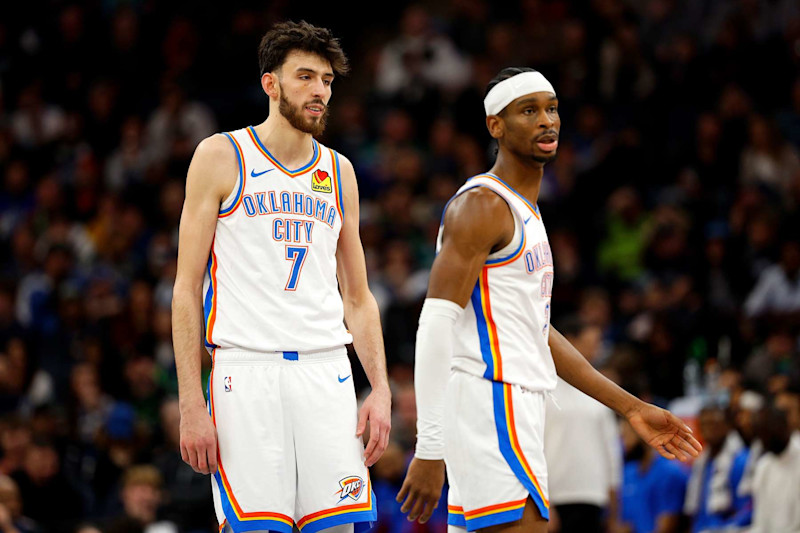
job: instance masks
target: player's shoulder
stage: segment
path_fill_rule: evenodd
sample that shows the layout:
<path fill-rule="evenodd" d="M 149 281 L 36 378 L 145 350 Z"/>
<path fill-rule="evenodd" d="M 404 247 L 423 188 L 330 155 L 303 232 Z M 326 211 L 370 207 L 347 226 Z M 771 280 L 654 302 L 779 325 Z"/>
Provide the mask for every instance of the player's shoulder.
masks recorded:
<path fill-rule="evenodd" d="M 197 146 L 193 157 L 193 161 L 203 168 L 215 174 L 224 171 L 231 169 L 235 172 L 239 165 L 238 161 L 239 157 L 236 146 L 229 134 L 221 133 L 217 133 L 202 140 Z"/>
<path fill-rule="evenodd" d="M 446 239 L 472 246 L 487 247 L 493 246 L 503 239 L 508 238 L 513 230 L 513 221 L 507 203 L 496 193 L 486 187 L 479 186 L 463 191 L 452 199 L 446 209 L 444 220 L 445 233 Z"/>
<path fill-rule="evenodd" d="M 195 156 L 216 158 L 217 157 L 227 157 L 225 156 L 235 157 L 235 149 L 233 145 L 226 134 L 222 133 L 216 133 L 202 140 L 195 149 Z"/>
<path fill-rule="evenodd" d="M 477 223 L 484 223 L 508 212 L 508 204 L 499 194 L 489 187 L 475 184 L 475 186 L 465 190 L 457 195 L 452 199 L 448 208 L 446 216 L 454 218 L 463 219 Z"/>
<path fill-rule="evenodd" d="M 223 134 L 214 134 L 202 140 L 197 146 L 189 168 L 187 179 L 187 186 L 195 183 L 209 194 L 224 197 L 229 192 L 237 178 L 239 165 L 235 148 L 228 138 Z"/>

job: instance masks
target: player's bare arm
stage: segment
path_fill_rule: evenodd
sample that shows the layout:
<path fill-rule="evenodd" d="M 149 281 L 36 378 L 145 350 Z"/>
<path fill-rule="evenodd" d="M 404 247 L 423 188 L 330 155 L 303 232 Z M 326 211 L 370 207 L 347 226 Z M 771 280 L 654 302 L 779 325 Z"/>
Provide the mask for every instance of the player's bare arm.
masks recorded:
<path fill-rule="evenodd" d="M 201 359 L 206 353 L 202 343 L 203 333 L 202 291 L 203 277 L 216 226 L 220 203 L 231 191 L 237 179 L 237 165 L 236 156 L 229 142 L 221 134 L 204 139 L 197 147 L 187 174 L 186 195 L 180 223 L 177 271 L 173 294 L 172 311 L 173 340 L 178 380 L 181 416 L 180 433 L 181 458 L 196 471 L 205 474 L 214 473 L 217 468 L 217 445 L 215 428 L 206 408 L 201 381 Z"/>
<path fill-rule="evenodd" d="M 513 237 L 515 225 L 507 203 L 495 193 L 481 186 L 459 195 L 448 207 L 445 218 L 442 246 L 432 266 L 427 297 L 448 300 L 463 308 L 468 302 L 481 270 L 490 253 L 507 245 Z M 412 461 L 401 489 L 396 500 L 403 503 L 401 511 L 408 514 L 408 519 L 425 523 L 431 516 L 439 500 L 444 481 L 445 467 L 443 459 L 429 460 L 415 457 Z M 450 357 L 449 353 L 441 357 Z"/>
<path fill-rule="evenodd" d="M 668 411 L 642 401 L 624 390 L 595 369 L 591 365 L 556 329 L 552 328 L 549 338 L 549 344 L 558 375 L 566 381 L 586 394 L 596 399 L 621 415 L 626 417 L 638 434 L 650 445 L 666 458 L 687 461 L 698 455 L 703 448 L 693 435 L 690 428 L 677 417 Z"/>
<path fill-rule="evenodd" d="M 391 395 L 388 382 L 386 363 L 378 306 L 368 286 L 364 253 L 359 233 L 359 207 L 357 183 L 352 163 L 340 154 L 344 202 L 344 220 L 337 247 L 337 274 L 343 301 L 345 320 L 352 335 L 355 349 L 373 390 L 360 408 L 357 427 L 357 435 L 362 436 L 369 422 L 369 440 L 365 449 L 365 464 L 370 467 L 380 458 L 388 446 L 391 423 Z"/>

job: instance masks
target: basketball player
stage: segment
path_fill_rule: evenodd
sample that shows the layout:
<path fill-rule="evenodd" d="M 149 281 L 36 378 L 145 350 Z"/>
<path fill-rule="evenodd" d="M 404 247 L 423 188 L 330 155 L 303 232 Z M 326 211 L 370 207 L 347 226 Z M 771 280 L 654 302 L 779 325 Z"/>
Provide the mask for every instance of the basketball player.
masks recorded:
<path fill-rule="evenodd" d="M 555 388 L 556 375 L 626 417 L 642 438 L 667 458 L 696 456 L 700 447 L 687 426 L 671 413 L 635 398 L 596 371 L 570 343 L 549 325 L 551 292 L 553 284 L 553 259 L 537 203 L 544 165 L 555 158 L 560 126 L 555 90 L 542 74 L 529 68 L 505 68 L 490 82 L 484 102 L 488 131 L 498 141 L 499 154 L 490 172 L 470 178 L 446 207 L 425 302 L 420 316 L 416 348 L 415 382 L 418 408 L 418 438 L 415 455 L 397 499 L 410 520 L 427 521 L 440 497 L 446 465 L 449 483 L 449 525 L 467 530 L 544 532 L 549 515 L 543 437 L 545 393 Z"/>
<path fill-rule="evenodd" d="M 365 530 L 377 517 L 367 467 L 375 463 L 387 446 L 390 426 L 390 395 L 377 305 L 367 285 L 365 261 L 358 228 L 359 217 L 358 190 L 352 164 L 348 159 L 314 140 L 324 130 L 334 76 L 347 72 L 347 59 L 330 31 L 304 22 L 277 24 L 262 40 L 259 51 L 262 87 L 269 99 L 269 117 L 261 124 L 207 138 L 198 145 L 188 172 L 173 303 L 173 331 L 180 392 L 182 458 L 198 472 L 210 474 L 218 522 L 234 531 L 268 530 L 289 533 L 295 526 L 305 533 L 331 529 L 340 533 Z M 346 344 L 353 342 L 373 390 L 358 411 Z M 202 342 L 211 354 L 212 365 L 206 406 L 200 384 Z M 366 451 L 360 437 L 370 424 Z"/>

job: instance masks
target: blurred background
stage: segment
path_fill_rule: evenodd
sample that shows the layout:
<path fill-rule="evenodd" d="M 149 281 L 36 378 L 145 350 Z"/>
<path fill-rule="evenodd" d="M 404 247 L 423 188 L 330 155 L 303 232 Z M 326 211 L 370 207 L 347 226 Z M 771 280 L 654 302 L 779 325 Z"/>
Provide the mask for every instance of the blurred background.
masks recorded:
<path fill-rule="evenodd" d="M 278 20 L 301 19 L 333 29 L 353 62 L 352 75 L 335 81 L 329 127 L 320 141 L 347 155 L 355 165 L 361 193 L 361 228 L 372 290 L 380 306 L 394 400 L 393 442 L 372 473 L 379 504 L 380 532 L 445 531 L 444 504 L 426 527 L 405 522 L 394 500 L 414 444 L 413 346 L 442 207 L 465 179 L 491 167 L 495 149 L 485 129 L 482 101 L 486 84 L 504 66 L 531 66 L 546 74 L 558 91 L 562 128 L 558 159 L 546 167 L 539 203 L 552 245 L 555 271 L 552 324 L 579 322 L 583 352 L 602 371 L 636 395 L 676 411 L 694 423 L 700 408 L 721 407 L 729 430 L 740 435 L 747 451 L 755 437 L 743 412 L 784 398 L 791 428 L 800 428 L 800 6 L 793 0 L 566 0 L 383 2 L 381 18 L 334 3 L 276 1 L 215 3 L 100 0 L 73 3 L 51 0 L 0 5 L 0 475 L 0 529 L 26 531 L 215 531 L 209 480 L 181 463 L 170 307 L 186 172 L 196 144 L 208 135 L 264 121 L 269 106 L 258 82 L 257 46 L 262 35 Z M 363 395 L 368 383 L 356 364 L 356 387 Z M 697 518 L 681 508 L 681 532 Z"/>

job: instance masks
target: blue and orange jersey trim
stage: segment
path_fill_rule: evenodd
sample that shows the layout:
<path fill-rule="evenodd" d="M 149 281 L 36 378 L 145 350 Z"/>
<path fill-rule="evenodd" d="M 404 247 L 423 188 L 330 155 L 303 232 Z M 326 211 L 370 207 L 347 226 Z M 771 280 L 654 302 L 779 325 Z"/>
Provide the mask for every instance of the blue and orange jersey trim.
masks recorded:
<path fill-rule="evenodd" d="M 227 477 L 222 463 L 220 450 L 218 445 L 217 452 L 218 469 L 214 476 L 220 495 L 221 504 L 226 518 L 225 522 L 230 523 L 233 531 L 273 530 L 282 533 L 291 533 L 294 523 L 292 518 L 284 514 L 272 512 L 244 512 L 236 499 Z M 213 389 L 214 366 L 213 363 L 208 384 L 209 409 L 213 424 L 216 426 Z"/>
<path fill-rule="evenodd" d="M 241 146 L 235 138 L 229 133 L 225 132 L 224 134 L 232 144 L 236 152 L 239 169 L 239 175 L 237 180 L 238 188 L 232 204 L 227 208 L 221 209 L 218 216 L 222 218 L 229 216 L 238 208 L 242 201 L 246 180 L 246 171 L 244 163 L 244 156 Z"/>
<path fill-rule="evenodd" d="M 506 265 L 513 262 L 522 257 L 526 242 L 526 234 L 523 226 L 521 230 L 523 236 L 517 249 L 507 257 L 488 259 L 484 264 L 491 267 L 497 267 Z M 466 188 L 448 200 L 442 211 L 440 222 L 440 227 L 444 225 L 444 221 L 447 209 L 452 202 L 460 195 L 468 191 L 477 188 L 482 187 L 492 190 L 485 184 L 478 183 L 470 187 Z M 475 176 L 466 180 L 469 181 L 477 177 L 483 177 L 492 178 L 489 174 Z M 509 208 L 512 212 L 512 215 L 518 211 L 509 203 Z"/>
<path fill-rule="evenodd" d="M 281 163 L 268 151 L 259 138 L 253 127 L 249 126 L 247 131 L 251 139 L 261 154 L 265 156 L 276 168 L 288 176 L 293 178 L 306 173 L 319 163 L 321 156 L 321 152 L 318 144 L 316 140 L 312 138 L 313 152 L 311 161 L 305 165 L 295 170 L 291 170 L 287 168 Z"/>
<path fill-rule="evenodd" d="M 342 224 L 344 224 L 344 196 L 342 193 L 342 170 L 339 164 L 339 153 L 329 148 L 327 149 L 331 151 L 331 157 L 333 160 L 333 179 L 334 183 L 333 188 L 333 192 L 336 199 L 336 207 L 339 211 L 339 215 L 342 220 Z"/>
<path fill-rule="evenodd" d="M 488 266 L 484 266 L 471 296 L 471 301 L 475 314 L 482 357 L 487 366 L 483 377 L 492 381 L 502 381 L 503 377 L 502 368 L 502 358 L 496 324 L 493 317 L 492 312 L 488 278 Z"/>
<path fill-rule="evenodd" d="M 298 520 L 297 525 L 298 529 L 307 533 L 311 533 L 337 525 L 344 523 L 371 521 L 377 520 L 377 510 L 374 504 L 374 497 L 369 476 L 367 474 L 367 498 L 364 503 L 342 506 L 319 511 L 308 515 Z"/>
<path fill-rule="evenodd" d="M 214 250 L 214 242 L 212 244 L 207 265 L 207 272 L 209 279 L 209 285 L 204 300 L 205 345 L 208 347 L 216 347 L 212 339 L 213 331 L 217 313 L 217 283 L 216 274 L 218 265 L 216 256 Z"/>
<path fill-rule="evenodd" d="M 512 385 L 507 383 L 493 382 L 493 402 L 495 421 L 501 453 L 520 482 L 526 487 L 544 519 L 549 519 L 549 502 L 525 456 L 520 445 L 516 430 L 514 415 L 512 392 Z"/>
<path fill-rule="evenodd" d="M 522 517 L 527 498 L 524 498 L 520 500 L 496 504 L 464 512 L 464 507 L 448 505 L 448 524 L 453 526 L 464 527 L 469 531 L 473 531 L 490 526 L 518 520 Z"/>
<path fill-rule="evenodd" d="M 541 219 L 538 207 L 534 205 L 526 198 L 519 193 L 499 177 L 490 173 L 483 173 L 485 174 L 480 174 L 468 179 L 467 181 L 477 178 L 487 178 L 497 183 L 525 203 L 537 219 Z"/>
<path fill-rule="evenodd" d="M 526 234 L 523 227 L 522 232 L 522 239 L 520 239 L 520 243 L 517 249 L 508 256 L 503 258 L 487 259 L 485 268 L 493 268 L 503 266 L 511 263 L 522 257 L 526 242 Z"/>
<path fill-rule="evenodd" d="M 341 173 L 339 159 L 337 152 L 329 148 L 330 153 L 331 153 L 333 173 L 333 190 L 337 209 L 343 224 L 344 220 L 344 203 L 341 180 Z"/>

